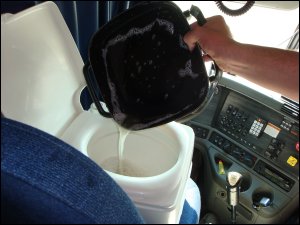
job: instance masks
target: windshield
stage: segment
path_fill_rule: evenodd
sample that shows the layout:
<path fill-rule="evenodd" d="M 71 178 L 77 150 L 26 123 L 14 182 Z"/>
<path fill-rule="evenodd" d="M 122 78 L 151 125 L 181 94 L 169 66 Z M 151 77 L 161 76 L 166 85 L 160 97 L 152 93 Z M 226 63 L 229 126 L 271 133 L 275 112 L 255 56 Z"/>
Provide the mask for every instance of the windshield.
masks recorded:
<path fill-rule="evenodd" d="M 222 15 L 230 28 L 234 39 L 239 42 L 244 43 L 286 49 L 290 40 L 299 29 L 297 27 L 299 23 L 299 8 L 291 10 L 282 10 L 258 6 L 254 5 L 249 11 L 242 15 L 233 17 L 225 14 L 219 9 L 214 1 L 174 1 L 181 9 L 183 11 L 190 9 L 192 4 L 199 7 L 205 17 L 210 17 L 216 15 Z M 242 7 L 242 3 L 232 2 L 226 2 L 223 4 L 232 9 L 237 9 Z M 189 21 L 190 24 L 196 20 L 192 18 Z M 299 51 L 298 47 L 297 51 Z"/>
<path fill-rule="evenodd" d="M 289 10 L 287 9 L 278 9 L 254 5 L 249 11 L 242 15 L 238 16 L 229 16 L 222 12 L 218 7 L 215 1 L 174 1 L 181 9 L 183 12 L 190 9 L 191 5 L 199 7 L 205 18 L 217 15 L 222 15 L 230 29 L 234 39 L 241 43 L 251 44 L 276 48 L 287 49 L 291 40 L 295 37 L 298 37 L 292 41 L 297 43 L 293 49 L 299 52 L 299 3 L 297 8 Z M 258 91 L 271 96 L 277 99 L 281 97 L 281 94 L 265 88 L 247 80 L 237 75 L 235 79 Z M 241 3 L 235 2 L 224 1 L 223 4 L 233 10 L 241 8 L 243 6 Z M 197 20 L 192 16 L 187 20 L 191 24 Z M 281 4 L 284 2 L 268 2 L 268 4 Z M 211 66 L 206 63 L 207 69 Z M 245 5 L 245 0 L 241 2 Z"/>

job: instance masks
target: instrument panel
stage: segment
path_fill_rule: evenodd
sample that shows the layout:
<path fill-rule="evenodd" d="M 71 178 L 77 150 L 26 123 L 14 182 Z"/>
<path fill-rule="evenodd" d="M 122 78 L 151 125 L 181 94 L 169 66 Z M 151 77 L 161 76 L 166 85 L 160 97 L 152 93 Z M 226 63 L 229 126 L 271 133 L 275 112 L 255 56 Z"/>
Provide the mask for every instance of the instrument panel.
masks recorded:
<path fill-rule="evenodd" d="M 271 163 L 281 168 L 292 176 L 297 177 L 299 170 L 299 152 L 296 147 L 298 142 L 299 137 L 298 124 L 279 113 L 239 94 L 238 93 L 230 92 L 227 97 L 220 112 L 219 113 L 213 124 L 214 127 L 248 149 L 251 152 L 255 152 Z"/>
<path fill-rule="evenodd" d="M 220 86 L 217 94 L 203 112 L 188 123 L 194 130 L 196 137 L 205 140 L 222 150 L 224 154 L 232 156 L 240 164 L 252 171 L 267 179 L 282 190 L 288 193 L 299 180 L 299 121 L 283 112 L 273 109 L 242 94 L 222 86 Z"/>

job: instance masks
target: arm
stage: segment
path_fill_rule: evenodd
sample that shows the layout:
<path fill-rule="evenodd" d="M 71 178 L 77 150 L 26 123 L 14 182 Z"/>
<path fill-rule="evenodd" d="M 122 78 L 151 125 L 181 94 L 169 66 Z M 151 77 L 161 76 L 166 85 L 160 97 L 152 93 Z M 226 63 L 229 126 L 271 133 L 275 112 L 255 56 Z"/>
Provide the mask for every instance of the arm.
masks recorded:
<path fill-rule="evenodd" d="M 232 53 L 228 59 L 228 70 L 240 75 L 253 82 L 272 90 L 280 93 L 299 102 L 299 53 L 291 51 L 245 44 L 236 43 L 236 44 L 232 49 Z"/>
<path fill-rule="evenodd" d="M 299 53 L 292 51 L 273 48 L 240 43 L 233 40 L 232 35 L 222 16 L 215 16 L 207 19 L 207 23 L 202 28 L 196 24 L 191 24 L 191 31 L 186 34 L 184 38 L 191 51 L 193 49 L 197 41 L 210 58 L 214 59 L 215 61 L 222 70 L 233 74 L 237 74 L 248 80 L 272 90 L 280 93 L 294 100 L 299 101 Z"/>

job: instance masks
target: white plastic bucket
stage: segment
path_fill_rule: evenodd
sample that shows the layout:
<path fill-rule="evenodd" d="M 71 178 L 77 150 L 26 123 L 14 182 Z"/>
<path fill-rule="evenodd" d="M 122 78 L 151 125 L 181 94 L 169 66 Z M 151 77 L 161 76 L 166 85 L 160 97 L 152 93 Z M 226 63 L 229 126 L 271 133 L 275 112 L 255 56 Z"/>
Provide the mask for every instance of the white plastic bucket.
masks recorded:
<path fill-rule="evenodd" d="M 133 201 L 141 212 L 147 223 L 178 223 L 183 205 L 184 201 L 184 192 L 187 181 L 190 175 L 191 163 L 194 140 L 194 134 L 191 128 L 181 124 L 174 122 L 169 123 L 165 125 L 140 131 L 132 131 L 125 140 L 124 159 L 128 161 L 133 172 L 130 176 L 118 174 L 115 170 L 118 154 L 118 144 L 119 132 L 116 123 L 111 119 L 104 118 L 97 113 L 89 111 L 90 112 L 83 112 L 73 121 L 71 125 L 62 136 L 62 139 L 69 143 L 89 157 L 104 169 L 117 182 Z M 114 159 L 112 168 L 105 168 L 104 163 L 111 159 Z"/>

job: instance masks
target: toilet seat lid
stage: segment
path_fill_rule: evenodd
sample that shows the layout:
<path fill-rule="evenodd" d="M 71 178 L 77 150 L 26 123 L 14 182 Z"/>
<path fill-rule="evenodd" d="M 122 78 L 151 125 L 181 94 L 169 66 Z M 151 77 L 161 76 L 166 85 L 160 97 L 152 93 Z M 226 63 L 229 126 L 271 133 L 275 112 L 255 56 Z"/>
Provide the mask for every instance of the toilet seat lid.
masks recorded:
<path fill-rule="evenodd" d="M 80 93 L 86 84 L 82 74 L 83 62 L 73 38 L 57 6 L 52 2 L 45 2 L 13 15 L 4 13 L 1 18 L 1 111 L 4 116 L 33 126 L 58 137 L 72 120 L 83 110 L 80 103 Z"/>

